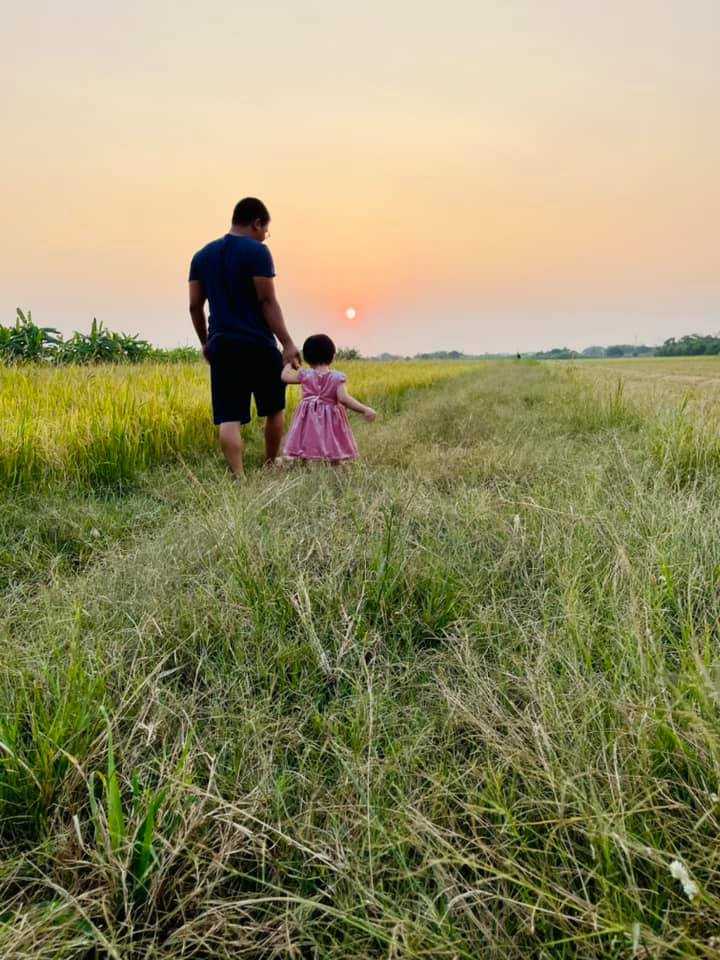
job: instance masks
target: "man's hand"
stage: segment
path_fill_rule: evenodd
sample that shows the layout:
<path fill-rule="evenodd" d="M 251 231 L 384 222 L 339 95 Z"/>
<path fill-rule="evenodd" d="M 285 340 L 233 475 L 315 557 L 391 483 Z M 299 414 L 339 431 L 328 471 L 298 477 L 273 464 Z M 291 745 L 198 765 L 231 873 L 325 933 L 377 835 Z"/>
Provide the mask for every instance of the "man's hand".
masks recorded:
<path fill-rule="evenodd" d="M 210 360 L 208 350 L 208 346 L 207 342 L 201 345 L 201 350 L 203 357 L 209 364 Z"/>
<path fill-rule="evenodd" d="M 300 353 L 295 344 L 291 340 L 283 349 L 282 355 L 283 365 L 290 364 L 293 369 L 299 369 L 301 364 Z"/>

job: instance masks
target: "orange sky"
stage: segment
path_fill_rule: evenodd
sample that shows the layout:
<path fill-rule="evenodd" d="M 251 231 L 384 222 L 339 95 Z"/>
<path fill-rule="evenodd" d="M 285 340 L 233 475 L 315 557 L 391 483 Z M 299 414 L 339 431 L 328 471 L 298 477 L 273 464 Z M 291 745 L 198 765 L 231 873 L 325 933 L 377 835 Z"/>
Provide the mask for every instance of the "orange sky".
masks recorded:
<path fill-rule="evenodd" d="M 652 343 L 673 333 L 720 330 L 720 13 L 716 0 L 610 2 L 510 0 L 505 4 L 451 0 L 442 5 L 372 0 L 352 11 L 328 0 L 292 4 L 269 0 L 253 8 L 223 0 L 202 4 L 127 1 L 120 11 L 87 1 L 45 2 L 10 11 L 1 71 L 4 127 L 0 267 L 2 322 L 11 322 L 16 305 L 31 307 L 38 321 L 65 330 L 87 327 L 92 317 L 163 344 L 188 342 L 192 335 L 185 304 L 187 266 L 194 249 L 225 231 L 233 204 L 244 194 L 262 196 L 272 213 L 270 246 L 276 261 L 281 302 L 296 339 L 320 329 L 367 352 L 461 349 L 471 352 L 639 340 Z M 352 325 L 343 319 L 348 305 L 359 311 Z"/>

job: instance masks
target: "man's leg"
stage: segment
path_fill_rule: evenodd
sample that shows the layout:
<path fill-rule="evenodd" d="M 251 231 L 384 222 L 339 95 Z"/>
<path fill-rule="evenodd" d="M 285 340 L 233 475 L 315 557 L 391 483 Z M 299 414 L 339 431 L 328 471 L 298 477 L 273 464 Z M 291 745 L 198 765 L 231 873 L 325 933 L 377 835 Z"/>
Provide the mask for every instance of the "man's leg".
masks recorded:
<path fill-rule="evenodd" d="M 211 391 L 214 422 L 219 425 L 219 442 L 229 469 L 236 478 L 244 477 L 243 456 L 243 443 L 241 433 L 241 425 L 250 421 L 250 390 L 240 354 L 236 351 L 227 347 L 215 352 L 210 362 L 211 378 Z"/>
<path fill-rule="evenodd" d="M 240 478 L 244 477 L 243 454 L 243 446 L 240 421 L 226 421 L 219 424 L 219 441 L 228 466 L 234 476 Z"/>
<path fill-rule="evenodd" d="M 272 464 L 278 455 L 284 430 L 284 410 L 281 410 L 271 415 L 267 416 L 265 424 L 265 443 L 266 463 Z"/>

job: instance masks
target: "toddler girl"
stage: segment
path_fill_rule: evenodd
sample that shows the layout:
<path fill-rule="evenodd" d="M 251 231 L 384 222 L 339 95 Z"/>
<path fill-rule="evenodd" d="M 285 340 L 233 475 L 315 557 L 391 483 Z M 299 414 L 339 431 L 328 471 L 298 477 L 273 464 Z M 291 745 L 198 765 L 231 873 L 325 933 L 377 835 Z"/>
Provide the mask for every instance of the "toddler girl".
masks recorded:
<path fill-rule="evenodd" d="M 282 372 L 282 380 L 288 384 L 301 384 L 303 392 L 302 400 L 296 410 L 286 440 L 284 450 L 286 456 L 306 460 L 330 461 L 333 465 L 357 458 L 358 451 L 344 407 L 360 412 L 369 421 L 375 420 L 376 412 L 371 408 L 358 402 L 348 393 L 345 374 L 329 369 L 336 353 L 333 341 L 323 333 L 307 338 L 302 349 L 303 357 L 311 369 L 294 370 L 291 364 L 286 364 Z"/>

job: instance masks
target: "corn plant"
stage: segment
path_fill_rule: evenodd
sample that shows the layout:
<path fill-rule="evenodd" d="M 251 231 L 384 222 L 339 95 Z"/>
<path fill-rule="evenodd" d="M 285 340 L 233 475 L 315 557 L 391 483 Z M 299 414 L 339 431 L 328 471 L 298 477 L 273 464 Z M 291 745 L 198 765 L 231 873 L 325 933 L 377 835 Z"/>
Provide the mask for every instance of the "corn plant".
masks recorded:
<path fill-rule="evenodd" d="M 97 363 L 139 362 L 150 357 L 154 350 L 149 343 L 136 335 L 120 334 L 107 330 L 103 323 L 93 318 L 90 332 L 86 334 L 76 331 L 73 336 L 59 345 L 54 355 L 56 363 L 76 363 L 80 364 Z"/>
<path fill-rule="evenodd" d="M 10 364 L 46 361 L 55 364 L 80 363 L 137 363 L 165 353 L 154 349 L 151 344 L 137 335 L 112 332 L 94 317 L 89 334 L 85 334 L 77 331 L 66 341 L 59 331 L 51 327 L 40 327 L 32 321 L 32 312 L 17 308 L 15 325 L 8 327 L 0 325 L 0 360 Z M 181 360 L 197 359 L 199 355 L 196 350 L 188 354 L 187 349 L 180 357 L 169 356 L 170 360 Z"/>

